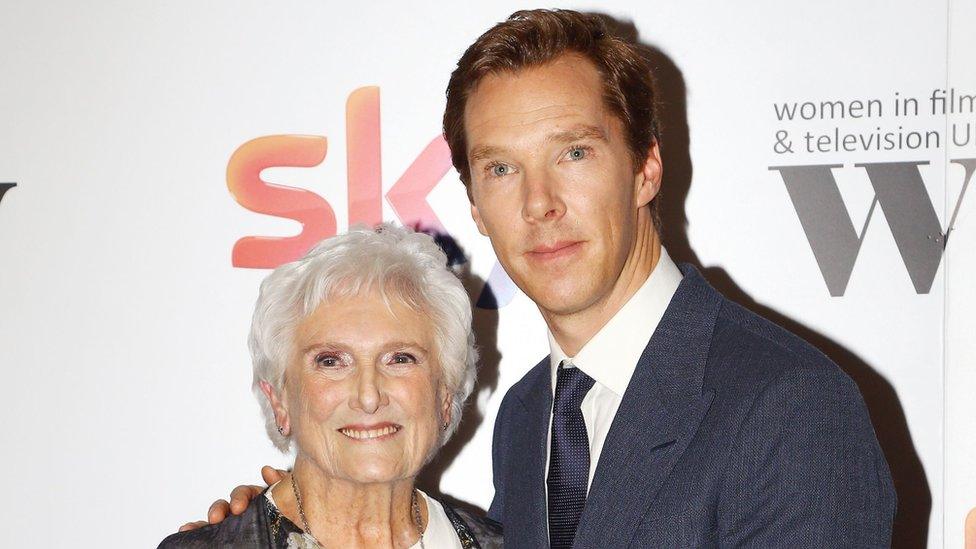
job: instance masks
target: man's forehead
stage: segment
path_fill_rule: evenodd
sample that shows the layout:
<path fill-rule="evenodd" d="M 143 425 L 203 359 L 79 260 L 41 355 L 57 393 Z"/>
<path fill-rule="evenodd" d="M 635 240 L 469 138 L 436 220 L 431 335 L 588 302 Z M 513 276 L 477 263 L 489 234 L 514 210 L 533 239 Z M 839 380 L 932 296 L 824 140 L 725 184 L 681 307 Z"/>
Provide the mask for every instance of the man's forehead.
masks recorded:
<path fill-rule="evenodd" d="M 469 153 L 476 147 L 503 145 L 494 141 L 527 138 L 553 140 L 561 140 L 568 136 L 606 138 L 608 127 L 607 112 L 603 99 L 602 86 L 595 70 L 585 65 L 581 67 L 564 64 L 560 66 L 547 65 L 517 73 L 508 72 L 486 76 L 469 96 L 464 114 Z"/>
<path fill-rule="evenodd" d="M 548 112 L 591 106 L 593 102 L 602 103 L 603 84 L 598 71 L 588 60 L 574 56 L 561 58 L 557 61 L 513 71 L 503 71 L 485 75 L 469 93 L 465 110 L 465 118 L 484 118 L 502 109 L 508 114 L 530 116 L 546 116 L 554 113 Z"/>
<path fill-rule="evenodd" d="M 494 108 L 489 104 L 472 111 L 466 118 L 465 126 L 470 136 L 510 132 L 518 133 L 533 132 L 543 129 L 548 133 L 566 130 L 580 125 L 601 126 L 602 111 L 575 104 L 555 104 L 533 109 L 508 109 L 500 105 Z"/>

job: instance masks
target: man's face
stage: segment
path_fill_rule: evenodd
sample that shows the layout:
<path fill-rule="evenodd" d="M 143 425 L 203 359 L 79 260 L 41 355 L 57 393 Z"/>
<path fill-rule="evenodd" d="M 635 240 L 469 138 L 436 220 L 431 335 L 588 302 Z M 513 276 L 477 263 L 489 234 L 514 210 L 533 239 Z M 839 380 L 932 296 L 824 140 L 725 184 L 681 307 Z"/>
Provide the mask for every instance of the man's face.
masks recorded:
<path fill-rule="evenodd" d="M 648 204 L 658 191 L 662 168 L 656 144 L 649 151 L 641 170 L 636 170 L 621 121 L 604 106 L 601 77 L 592 63 L 577 55 L 565 55 L 544 66 L 485 77 L 469 97 L 464 115 L 471 177 L 472 215 L 480 231 L 489 237 L 498 258 L 515 283 L 542 309 L 543 314 L 571 315 L 605 303 L 625 270 L 637 264 L 646 250 L 644 239 L 637 239 L 641 228 L 651 222 Z"/>

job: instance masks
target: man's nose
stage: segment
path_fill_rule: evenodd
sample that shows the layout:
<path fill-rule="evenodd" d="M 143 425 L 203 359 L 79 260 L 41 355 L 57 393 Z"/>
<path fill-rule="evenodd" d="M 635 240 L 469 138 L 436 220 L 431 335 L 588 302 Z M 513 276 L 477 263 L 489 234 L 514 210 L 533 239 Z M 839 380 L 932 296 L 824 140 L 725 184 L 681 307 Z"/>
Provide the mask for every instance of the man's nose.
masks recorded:
<path fill-rule="evenodd" d="M 388 396 L 385 391 L 383 376 L 372 367 L 361 370 L 351 396 L 350 404 L 351 408 L 362 411 L 368 414 L 372 414 L 389 403 Z"/>
<path fill-rule="evenodd" d="M 555 221 L 562 217 L 565 212 L 565 205 L 562 199 L 558 181 L 548 170 L 540 169 L 527 174 L 523 181 L 523 200 L 522 215 L 525 220 L 531 222 L 538 222 Z"/>

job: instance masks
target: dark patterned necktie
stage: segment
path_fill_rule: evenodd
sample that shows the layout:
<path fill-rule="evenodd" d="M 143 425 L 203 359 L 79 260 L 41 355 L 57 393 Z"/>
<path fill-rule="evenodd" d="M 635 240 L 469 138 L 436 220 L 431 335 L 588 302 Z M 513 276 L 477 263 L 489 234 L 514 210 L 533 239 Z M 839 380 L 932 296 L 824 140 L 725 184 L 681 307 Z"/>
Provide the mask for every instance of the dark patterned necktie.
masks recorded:
<path fill-rule="evenodd" d="M 557 374 L 553 411 L 549 470 L 547 479 L 548 497 L 548 513 L 550 548 L 555 549 L 571 548 L 585 502 L 590 464 L 589 455 L 589 442 L 582 412 L 580 408 L 583 399 L 594 383 L 593 379 L 577 368 L 560 365 Z"/>

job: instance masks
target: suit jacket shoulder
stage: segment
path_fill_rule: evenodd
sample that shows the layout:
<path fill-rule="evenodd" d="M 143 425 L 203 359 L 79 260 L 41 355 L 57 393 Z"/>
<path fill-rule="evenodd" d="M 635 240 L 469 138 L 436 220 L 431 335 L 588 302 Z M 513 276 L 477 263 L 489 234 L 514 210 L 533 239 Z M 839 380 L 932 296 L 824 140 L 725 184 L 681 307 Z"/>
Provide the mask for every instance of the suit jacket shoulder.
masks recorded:
<path fill-rule="evenodd" d="M 734 378 L 744 378 L 750 380 L 752 388 L 763 386 L 777 378 L 818 378 L 824 383 L 853 387 L 853 381 L 834 362 L 806 341 L 762 317 L 723 297 L 722 305 L 716 318 L 710 345 L 707 369 L 704 383 L 713 388 L 719 388 L 720 384 Z M 725 390 L 745 389 L 739 384 L 734 384 Z"/>
<path fill-rule="evenodd" d="M 701 391 L 714 393 L 711 411 L 702 426 L 704 435 L 722 433 L 723 444 L 698 448 L 721 458 L 724 467 L 716 478 L 719 518 L 716 526 L 725 543 L 788 544 L 792 546 L 832 546 L 887 547 L 897 500 L 886 461 L 879 445 L 865 403 L 854 381 L 823 353 L 798 336 L 716 293 L 721 301 L 712 332 Z"/>

